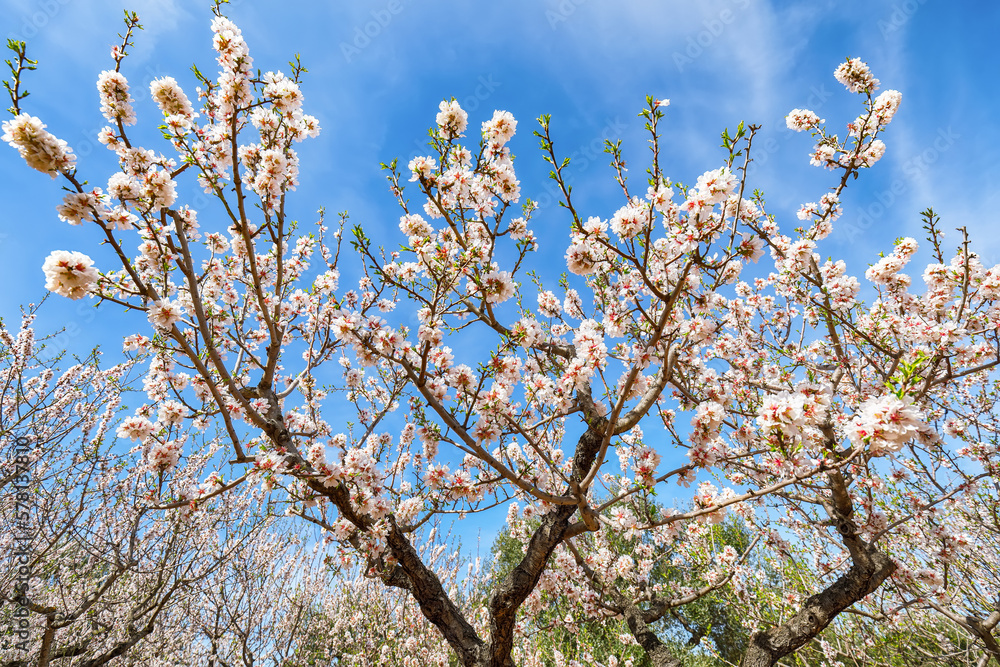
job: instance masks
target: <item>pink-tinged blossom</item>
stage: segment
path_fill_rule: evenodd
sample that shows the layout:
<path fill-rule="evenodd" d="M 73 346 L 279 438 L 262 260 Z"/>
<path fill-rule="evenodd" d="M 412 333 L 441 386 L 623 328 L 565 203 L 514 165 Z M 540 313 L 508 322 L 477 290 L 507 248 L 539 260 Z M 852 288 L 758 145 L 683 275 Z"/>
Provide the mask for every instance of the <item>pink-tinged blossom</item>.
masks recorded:
<path fill-rule="evenodd" d="M 348 450 L 343 457 L 342 464 L 342 468 L 345 475 L 361 475 L 368 476 L 374 474 L 375 470 L 375 462 L 368 451 L 356 448 Z"/>
<path fill-rule="evenodd" d="M 742 242 L 738 246 L 737 251 L 739 255 L 749 261 L 754 262 L 758 261 L 764 254 L 765 241 L 761 237 L 744 234 Z"/>
<path fill-rule="evenodd" d="M 177 425 L 181 424 L 187 412 L 187 410 L 183 404 L 175 400 L 169 400 L 160 404 L 157 413 L 160 423 L 167 425 Z"/>
<path fill-rule="evenodd" d="M 208 475 L 203 483 L 198 488 L 199 495 L 206 496 L 221 490 L 224 486 L 224 478 L 219 472 L 215 471 Z"/>
<path fill-rule="evenodd" d="M 615 213 L 610 222 L 611 229 L 622 239 L 630 239 L 641 233 L 649 226 L 650 216 L 648 209 L 644 208 L 637 199 L 626 206 L 622 207 Z"/>
<path fill-rule="evenodd" d="M 433 157 L 425 156 L 419 156 L 414 158 L 409 162 L 408 167 L 412 173 L 410 181 L 416 181 L 420 179 L 430 180 L 433 176 L 434 171 L 438 168 L 436 161 Z"/>
<path fill-rule="evenodd" d="M 647 199 L 656 211 L 664 215 L 668 215 L 671 211 L 672 199 L 675 193 L 669 184 L 660 183 L 657 187 L 649 186 L 647 190 Z"/>
<path fill-rule="evenodd" d="M 577 357 L 585 360 L 588 365 L 598 367 L 603 366 L 607 355 L 607 348 L 604 342 L 604 337 L 600 330 L 600 326 L 598 322 L 589 319 L 581 322 L 574 337 L 574 341 Z"/>
<path fill-rule="evenodd" d="M 533 239 L 533 233 L 528 230 L 527 222 L 522 216 L 511 220 L 508 227 L 508 232 L 512 240 L 518 240 Z"/>
<path fill-rule="evenodd" d="M 123 351 L 134 351 L 142 349 L 143 350 L 147 349 L 150 342 L 149 338 L 140 334 L 134 334 L 123 338 Z"/>
<path fill-rule="evenodd" d="M 189 100 L 174 78 L 169 76 L 155 79 L 150 83 L 150 91 L 153 101 L 157 104 L 164 116 L 182 116 L 189 119 L 194 117 L 194 111 Z"/>
<path fill-rule="evenodd" d="M 400 230 L 409 237 L 428 238 L 433 232 L 433 228 L 423 217 L 418 214 L 407 214 L 400 217 L 399 225 Z"/>
<path fill-rule="evenodd" d="M 856 296 L 861 288 L 858 280 L 852 276 L 846 275 L 846 264 L 842 259 L 836 262 L 826 262 L 820 270 L 823 280 L 823 284 L 830 298 L 831 308 L 836 311 L 843 311 L 852 307 L 856 301 Z"/>
<path fill-rule="evenodd" d="M 110 197 L 125 202 L 135 201 L 142 196 L 142 185 L 138 179 L 123 172 L 116 172 L 109 177 L 107 192 Z"/>
<path fill-rule="evenodd" d="M 282 114 L 293 115 L 301 108 L 304 98 L 299 85 L 280 72 L 267 72 L 262 79 L 266 82 L 263 92 L 264 96 L 271 100 L 275 109 Z"/>
<path fill-rule="evenodd" d="M 794 109 L 786 116 L 786 124 L 789 129 L 796 131 L 810 130 L 826 122 L 825 120 L 821 119 L 812 110 Z"/>
<path fill-rule="evenodd" d="M 864 402 L 846 428 L 847 435 L 856 446 L 868 446 L 874 456 L 899 451 L 904 445 L 915 437 L 923 426 L 922 416 L 917 408 L 912 405 L 912 400 L 909 396 L 901 399 L 892 393 L 881 397 L 869 399 Z"/>
<path fill-rule="evenodd" d="M 711 170 L 704 173 L 698 178 L 695 187 L 688 191 L 687 204 L 696 201 L 702 206 L 715 204 L 721 202 L 734 192 L 738 184 L 738 179 L 728 168 L 724 167 L 715 170 Z"/>
<path fill-rule="evenodd" d="M 59 172 L 70 173 L 75 169 L 75 157 L 65 141 L 58 139 L 44 128 L 47 126 L 36 117 L 21 113 L 11 120 L 2 122 L 3 134 L 0 138 L 18 150 L 20 155 L 27 162 L 28 166 L 54 178 Z"/>
<path fill-rule="evenodd" d="M 900 241 L 892 253 L 884 257 L 877 263 L 869 268 L 866 272 L 866 278 L 876 284 L 887 284 L 896 279 L 897 275 L 917 250 L 918 244 L 913 238 L 905 238 Z"/>
<path fill-rule="evenodd" d="M 575 289 L 568 289 L 563 302 L 563 310 L 571 317 L 581 319 L 584 317 L 582 300 L 578 293 Z"/>
<path fill-rule="evenodd" d="M 779 263 L 781 268 L 787 271 L 796 273 L 808 271 L 811 260 L 818 260 L 818 256 L 813 251 L 817 245 L 811 239 L 800 239 L 787 246 L 784 250 L 784 259 Z"/>
<path fill-rule="evenodd" d="M 695 416 L 691 420 L 692 429 L 691 440 L 696 443 L 705 443 L 715 438 L 719 433 L 725 414 L 725 408 L 720 404 L 714 401 L 699 402 Z"/>
<path fill-rule="evenodd" d="M 886 90 L 879 95 L 875 100 L 873 104 L 873 115 L 877 123 L 882 126 L 888 125 L 894 116 L 901 102 L 902 96 L 900 92 L 895 90 Z"/>
<path fill-rule="evenodd" d="M 93 285 L 97 282 L 99 275 L 90 257 L 80 252 L 56 250 L 52 252 L 46 259 L 42 268 L 46 278 L 46 289 L 65 297 L 76 300 L 81 298 L 90 291 Z"/>
<path fill-rule="evenodd" d="M 501 433 L 500 429 L 495 422 L 490 419 L 480 418 L 474 427 L 471 434 L 479 444 L 487 444 L 495 441 L 500 437 Z"/>
<path fill-rule="evenodd" d="M 570 272 L 576 275 L 586 276 L 596 272 L 598 265 L 598 256 L 595 247 L 590 243 L 585 241 L 572 244 L 567 250 L 565 257 L 567 263 L 567 267 Z"/>
<path fill-rule="evenodd" d="M 322 294 L 331 294 L 336 290 L 339 282 L 339 273 L 335 268 L 318 275 L 314 282 L 314 286 L 317 291 Z"/>
<path fill-rule="evenodd" d="M 539 312 L 546 317 L 558 317 L 561 313 L 561 305 L 558 298 L 550 291 L 544 291 L 538 295 L 537 300 L 539 308 Z"/>
<path fill-rule="evenodd" d="M 467 128 L 468 114 L 462 109 L 457 101 L 453 100 L 449 101 L 442 101 L 439 105 L 440 110 L 436 117 L 436 121 L 442 136 L 445 140 L 451 140 L 462 136 Z"/>
<path fill-rule="evenodd" d="M 640 446 L 633 449 L 634 463 L 632 469 L 638 483 L 648 486 L 652 486 L 655 480 L 655 475 L 661 459 L 661 455 L 648 446 Z"/>
<path fill-rule="evenodd" d="M 748 222 L 758 220 L 764 213 L 755 202 L 741 198 L 734 194 L 729 196 L 725 203 L 723 216 L 726 218 L 739 218 L 739 220 Z"/>
<path fill-rule="evenodd" d="M 514 117 L 510 112 L 501 110 L 496 110 L 491 120 L 487 121 L 482 124 L 482 134 L 487 141 L 497 146 L 502 146 L 508 142 L 513 136 L 516 130 L 517 122 Z"/>
<path fill-rule="evenodd" d="M 424 508 L 424 499 L 419 497 L 413 497 L 402 501 L 397 507 L 395 511 L 396 522 L 400 525 L 405 525 L 412 524 L 418 515 Z"/>
<path fill-rule="evenodd" d="M 862 167 L 871 167 L 882 158 L 886 150 L 886 146 L 882 140 L 876 139 L 866 146 L 860 153 L 855 161 L 856 164 Z M 842 164 L 847 156 L 845 155 L 841 157 Z"/>
<path fill-rule="evenodd" d="M 534 318 L 521 318 L 511 329 L 511 338 L 516 341 L 524 348 L 529 348 L 543 339 L 543 333 L 540 325 Z"/>
<path fill-rule="evenodd" d="M 179 460 L 181 452 L 181 443 L 175 440 L 174 441 L 162 442 L 156 441 L 150 447 L 146 455 L 146 459 L 149 466 L 154 472 L 166 472 L 174 468 Z"/>
<path fill-rule="evenodd" d="M 118 438 L 127 438 L 132 440 L 141 442 L 151 435 L 154 430 L 154 426 L 149 420 L 144 417 L 138 416 L 132 416 L 124 420 L 118 427 L 116 434 Z"/>
<path fill-rule="evenodd" d="M 835 78 L 846 87 L 850 93 L 873 92 L 878 89 L 880 83 L 878 79 L 873 76 L 867 64 L 863 62 L 858 58 L 852 58 L 841 64 L 834 72 Z"/>
<path fill-rule="evenodd" d="M 823 143 L 815 146 L 814 151 L 811 155 L 810 165 L 824 167 L 828 169 L 837 169 L 840 165 L 837 158 L 838 151 L 836 147 L 828 143 Z"/>
<path fill-rule="evenodd" d="M 125 76 L 118 72 L 109 70 L 102 72 L 99 76 L 97 83 L 101 104 L 101 111 L 105 118 L 112 123 L 119 122 L 124 125 L 133 125 L 137 121 L 132 105 L 132 101 L 128 91 L 128 84 Z"/>
<path fill-rule="evenodd" d="M 777 394 L 768 395 L 764 400 L 758 412 L 757 422 L 765 432 L 778 434 L 786 438 L 793 438 L 802 436 L 806 422 L 804 410 L 806 397 L 799 393 L 792 394 L 785 390 Z"/>
<path fill-rule="evenodd" d="M 222 70 L 217 80 L 216 89 L 211 101 L 217 107 L 216 118 L 228 120 L 237 108 L 244 108 L 252 102 L 252 89 L 249 78 L 253 71 L 253 61 L 249 54 L 249 50 L 239 28 L 226 17 L 217 16 L 212 21 L 213 46 L 218 53 L 217 61 Z"/>
<path fill-rule="evenodd" d="M 252 61 L 248 62 L 249 55 L 246 43 L 238 26 L 229 19 L 222 16 L 216 16 L 212 22 L 211 28 L 214 34 L 213 41 L 213 46 L 218 53 L 218 61 L 221 66 L 227 69 L 237 68 L 241 71 L 249 72 Z"/>
<path fill-rule="evenodd" d="M 502 303 L 515 295 L 515 287 L 509 273 L 505 271 L 492 271 L 482 277 L 482 292 L 487 302 L 495 304 Z"/>
<path fill-rule="evenodd" d="M 156 211 L 164 207 L 172 206 L 176 199 L 175 182 L 170 178 L 170 174 L 164 169 L 148 171 L 143 178 L 143 189 L 142 194 L 146 198 L 151 210 Z"/>
<path fill-rule="evenodd" d="M 690 448 L 687 455 L 692 464 L 701 467 L 710 467 L 714 465 L 728 454 L 728 447 L 723 440 L 716 438 L 710 441 L 705 441 L 699 442 Z"/>
<path fill-rule="evenodd" d="M 60 219 L 72 225 L 77 225 L 86 220 L 99 220 L 100 212 L 103 208 L 100 201 L 101 191 L 99 188 L 92 191 L 80 193 L 72 192 L 65 195 L 62 205 L 57 206 L 57 211 Z"/>
<path fill-rule="evenodd" d="M 168 330 L 176 323 L 180 321 L 185 312 L 182 306 L 175 301 L 165 300 L 161 300 L 152 305 L 149 309 L 147 316 L 150 323 L 155 327 L 162 330 Z"/>

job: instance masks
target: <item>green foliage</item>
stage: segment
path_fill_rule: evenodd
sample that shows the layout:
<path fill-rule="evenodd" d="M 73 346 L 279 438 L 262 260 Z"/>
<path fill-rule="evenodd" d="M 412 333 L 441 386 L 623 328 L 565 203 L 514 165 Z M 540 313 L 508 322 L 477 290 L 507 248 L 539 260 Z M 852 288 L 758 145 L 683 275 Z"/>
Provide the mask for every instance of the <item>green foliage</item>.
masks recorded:
<path fill-rule="evenodd" d="M 16 55 L 15 60 L 4 60 L 13 75 L 10 81 L 4 79 L 3 84 L 9 95 L 13 105 L 6 109 L 15 116 L 20 113 L 19 102 L 29 95 L 28 91 L 20 89 L 23 72 L 37 69 L 37 61 L 26 58 L 26 42 L 8 39 L 6 47 Z"/>
<path fill-rule="evenodd" d="M 696 667 L 722 667 L 728 663 L 738 664 L 747 646 L 750 631 L 744 626 L 727 586 L 666 615 L 651 627 L 660 638 L 684 664 Z M 541 613 L 530 621 L 533 633 L 529 638 L 542 656 L 551 656 L 556 649 L 567 656 L 589 652 L 595 660 L 603 662 L 613 655 L 622 660 L 631 658 L 635 667 L 645 667 L 652 664 L 641 649 L 628 637 L 630 630 L 622 619 L 584 621 L 574 633 L 558 623 L 568 614 L 576 614 L 576 607 L 564 598 L 545 594 L 545 604 Z M 484 594 L 513 570 L 524 556 L 523 544 L 510 536 L 509 530 L 503 529 L 491 547 L 492 573 L 485 583 Z M 751 544 L 752 536 L 740 521 L 731 520 L 711 528 L 713 542 L 720 549 L 728 544 L 743 554 Z M 650 572 L 650 584 L 683 579 L 687 567 L 670 563 L 669 554 Z M 632 555 L 637 543 L 615 535 L 611 540 L 616 553 Z"/>
<path fill-rule="evenodd" d="M 630 631 L 622 620 L 606 621 L 593 621 L 586 623 L 576 632 L 571 632 L 557 624 L 572 610 L 566 601 L 557 597 L 548 597 L 547 604 L 538 616 L 530 620 L 534 630 L 531 638 L 538 651 L 547 658 L 546 665 L 554 665 L 554 650 L 571 656 L 587 651 L 598 661 L 605 662 L 612 654 L 624 660 L 632 657 L 635 667 L 647 667 L 651 664 L 645 657 L 641 649 L 633 645 L 628 645 L 619 638 Z M 495 588 L 495 583 L 508 576 L 524 557 L 524 545 L 512 537 L 506 527 L 498 536 L 491 549 L 493 564 L 491 575 L 485 582 L 484 593 Z"/>

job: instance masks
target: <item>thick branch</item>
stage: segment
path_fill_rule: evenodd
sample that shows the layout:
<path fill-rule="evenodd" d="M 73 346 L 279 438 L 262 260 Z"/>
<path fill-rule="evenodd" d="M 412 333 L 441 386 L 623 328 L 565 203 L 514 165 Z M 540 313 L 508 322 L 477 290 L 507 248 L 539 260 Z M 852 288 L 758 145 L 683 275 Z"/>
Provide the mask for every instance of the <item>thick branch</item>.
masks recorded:
<path fill-rule="evenodd" d="M 846 482 L 838 469 L 827 474 L 830 480 L 831 501 L 826 507 L 852 557 L 852 567 L 825 590 L 807 599 L 798 613 L 781 625 L 755 634 L 751 637 L 750 645 L 741 663 L 741 667 L 772 667 L 783 657 L 792 653 L 816 637 L 837 615 L 873 592 L 895 571 L 896 567 L 889 557 L 861 539 L 853 519 L 853 506 Z"/>

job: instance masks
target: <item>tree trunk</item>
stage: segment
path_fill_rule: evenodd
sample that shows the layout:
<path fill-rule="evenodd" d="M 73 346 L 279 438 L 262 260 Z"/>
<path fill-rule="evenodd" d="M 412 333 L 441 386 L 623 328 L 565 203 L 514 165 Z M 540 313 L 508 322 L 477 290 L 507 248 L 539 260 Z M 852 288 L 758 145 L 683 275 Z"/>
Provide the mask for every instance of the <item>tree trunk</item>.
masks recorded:
<path fill-rule="evenodd" d="M 46 628 L 42 639 L 39 657 L 37 664 L 38 667 L 48 667 L 49 663 L 49 658 L 53 641 L 54 641 L 55 629 L 52 624 L 54 619 L 50 615 L 47 620 Z"/>
<path fill-rule="evenodd" d="M 895 569 L 895 565 L 887 556 L 871 547 L 866 563 L 855 563 L 848 572 L 822 592 L 807 599 L 800 611 L 782 625 L 754 634 L 751 638 L 749 647 L 741 663 L 741 667 L 772 667 L 783 657 L 797 650 L 819 634 L 838 614 L 877 589 Z"/>
<path fill-rule="evenodd" d="M 853 506 L 846 482 L 839 471 L 830 471 L 828 475 L 831 496 L 825 506 L 852 558 L 852 567 L 829 587 L 806 600 L 799 612 L 782 625 L 754 633 L 740 667 L 770 667 L 814 638 L 840 613 L 877 589 L 896 570 L 896 565 L 874 546 L 863 541 L 853 520 Z"/>
<path fill-rule="evenodd" d="M 654 667 L 682 667 L 683 663 L 673 655 L 668 648 L 648 626 L 643 619 L 642 611 L 633 603 L 626 601 L 624 608 L 624 617 L 634 637 L 652 663 Z"/>

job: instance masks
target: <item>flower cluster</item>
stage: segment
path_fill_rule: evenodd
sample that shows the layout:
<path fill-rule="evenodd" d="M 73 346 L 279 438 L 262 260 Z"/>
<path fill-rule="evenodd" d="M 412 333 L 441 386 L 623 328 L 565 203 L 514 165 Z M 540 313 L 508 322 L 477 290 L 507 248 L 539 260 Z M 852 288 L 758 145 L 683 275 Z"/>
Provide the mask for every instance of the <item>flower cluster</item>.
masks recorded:
<path fill-rule="evenodd" d="M 165 117 L 180 116 L 186 119 L 193 119 L 195 115 L 191 103 L 175 79 L 169 76 L 155 79 L 150 83 L 150 95 Z"/>
<path fill-rule="evenodd" d="M 922 416 L 909 397 L 902 399 L 891 393 L 883 396 L 866 400 L 861 406 L 853 419 L 847 426 L 847 435 L 855 445 L 869 447 L 872 454 L 876 456 L 900 451 L 905 444 L 917 436 L 923 427 Z"/>
<path fill-rule="evenodd" d="M 797 131 L 811 130 L 825 123 L 825 120 L 820 119 L 812 110 L 794 109 L 786 116 L 786 124 L 789 129 Z"/>
<path fill-rule="evenodd" d="M 436 121 L 443 138 L 447 140 L 451 140 L 463 136 L 467 125 L 468 115 L 459 105 L 457 101 L 453 100 L 449 101 L 443 101 L 440 104 L 440 110 L 436 117 Z"/>
<path fill-rule="evenodd" d="M 71 251 L 53 251 L 46 259 L 42 268 L 46 278 L 46 289 L 75 300 L 82 298 L 85 294 L 89 293 L 99 277 L 97 270 L 93 265 L 93 260 L 83 253 Z"/>
<path fill-rule="evenodd" d="M 878 89 L 880 83 L 878 79 L 873 76 L 867 64 L 863 62 L 858 58 L 852 58 L 838 66 L 834 73 L 835 78 L 846 87 L 848 91 L 853 93 L 872 92 Z"/>
<path fill-rule="evenodd" d="M 128 91 L 128 84 L 125 76 L 119 72 L 110 70 L 101 72 L 98 78 L 97 85 L 101 102 L 101 112 L 107 120 L 124 125 L 134 125 L 137 119 L 132 106 L 132 101 Z"/>
<path fill-rule="evenodd" d="M 0 138 L 18 150 L 21 156 L 27 163 L 29 167 L 50 175 L 54 179 L 58 173 L 71 173 L 75 167 L 75 157 L 65 141 L 58 139 L 46 130 L 46 125 L 38 118 L 22 112 L 12 120 L 3 122 L 2 127 L 4 134 Z"/>

